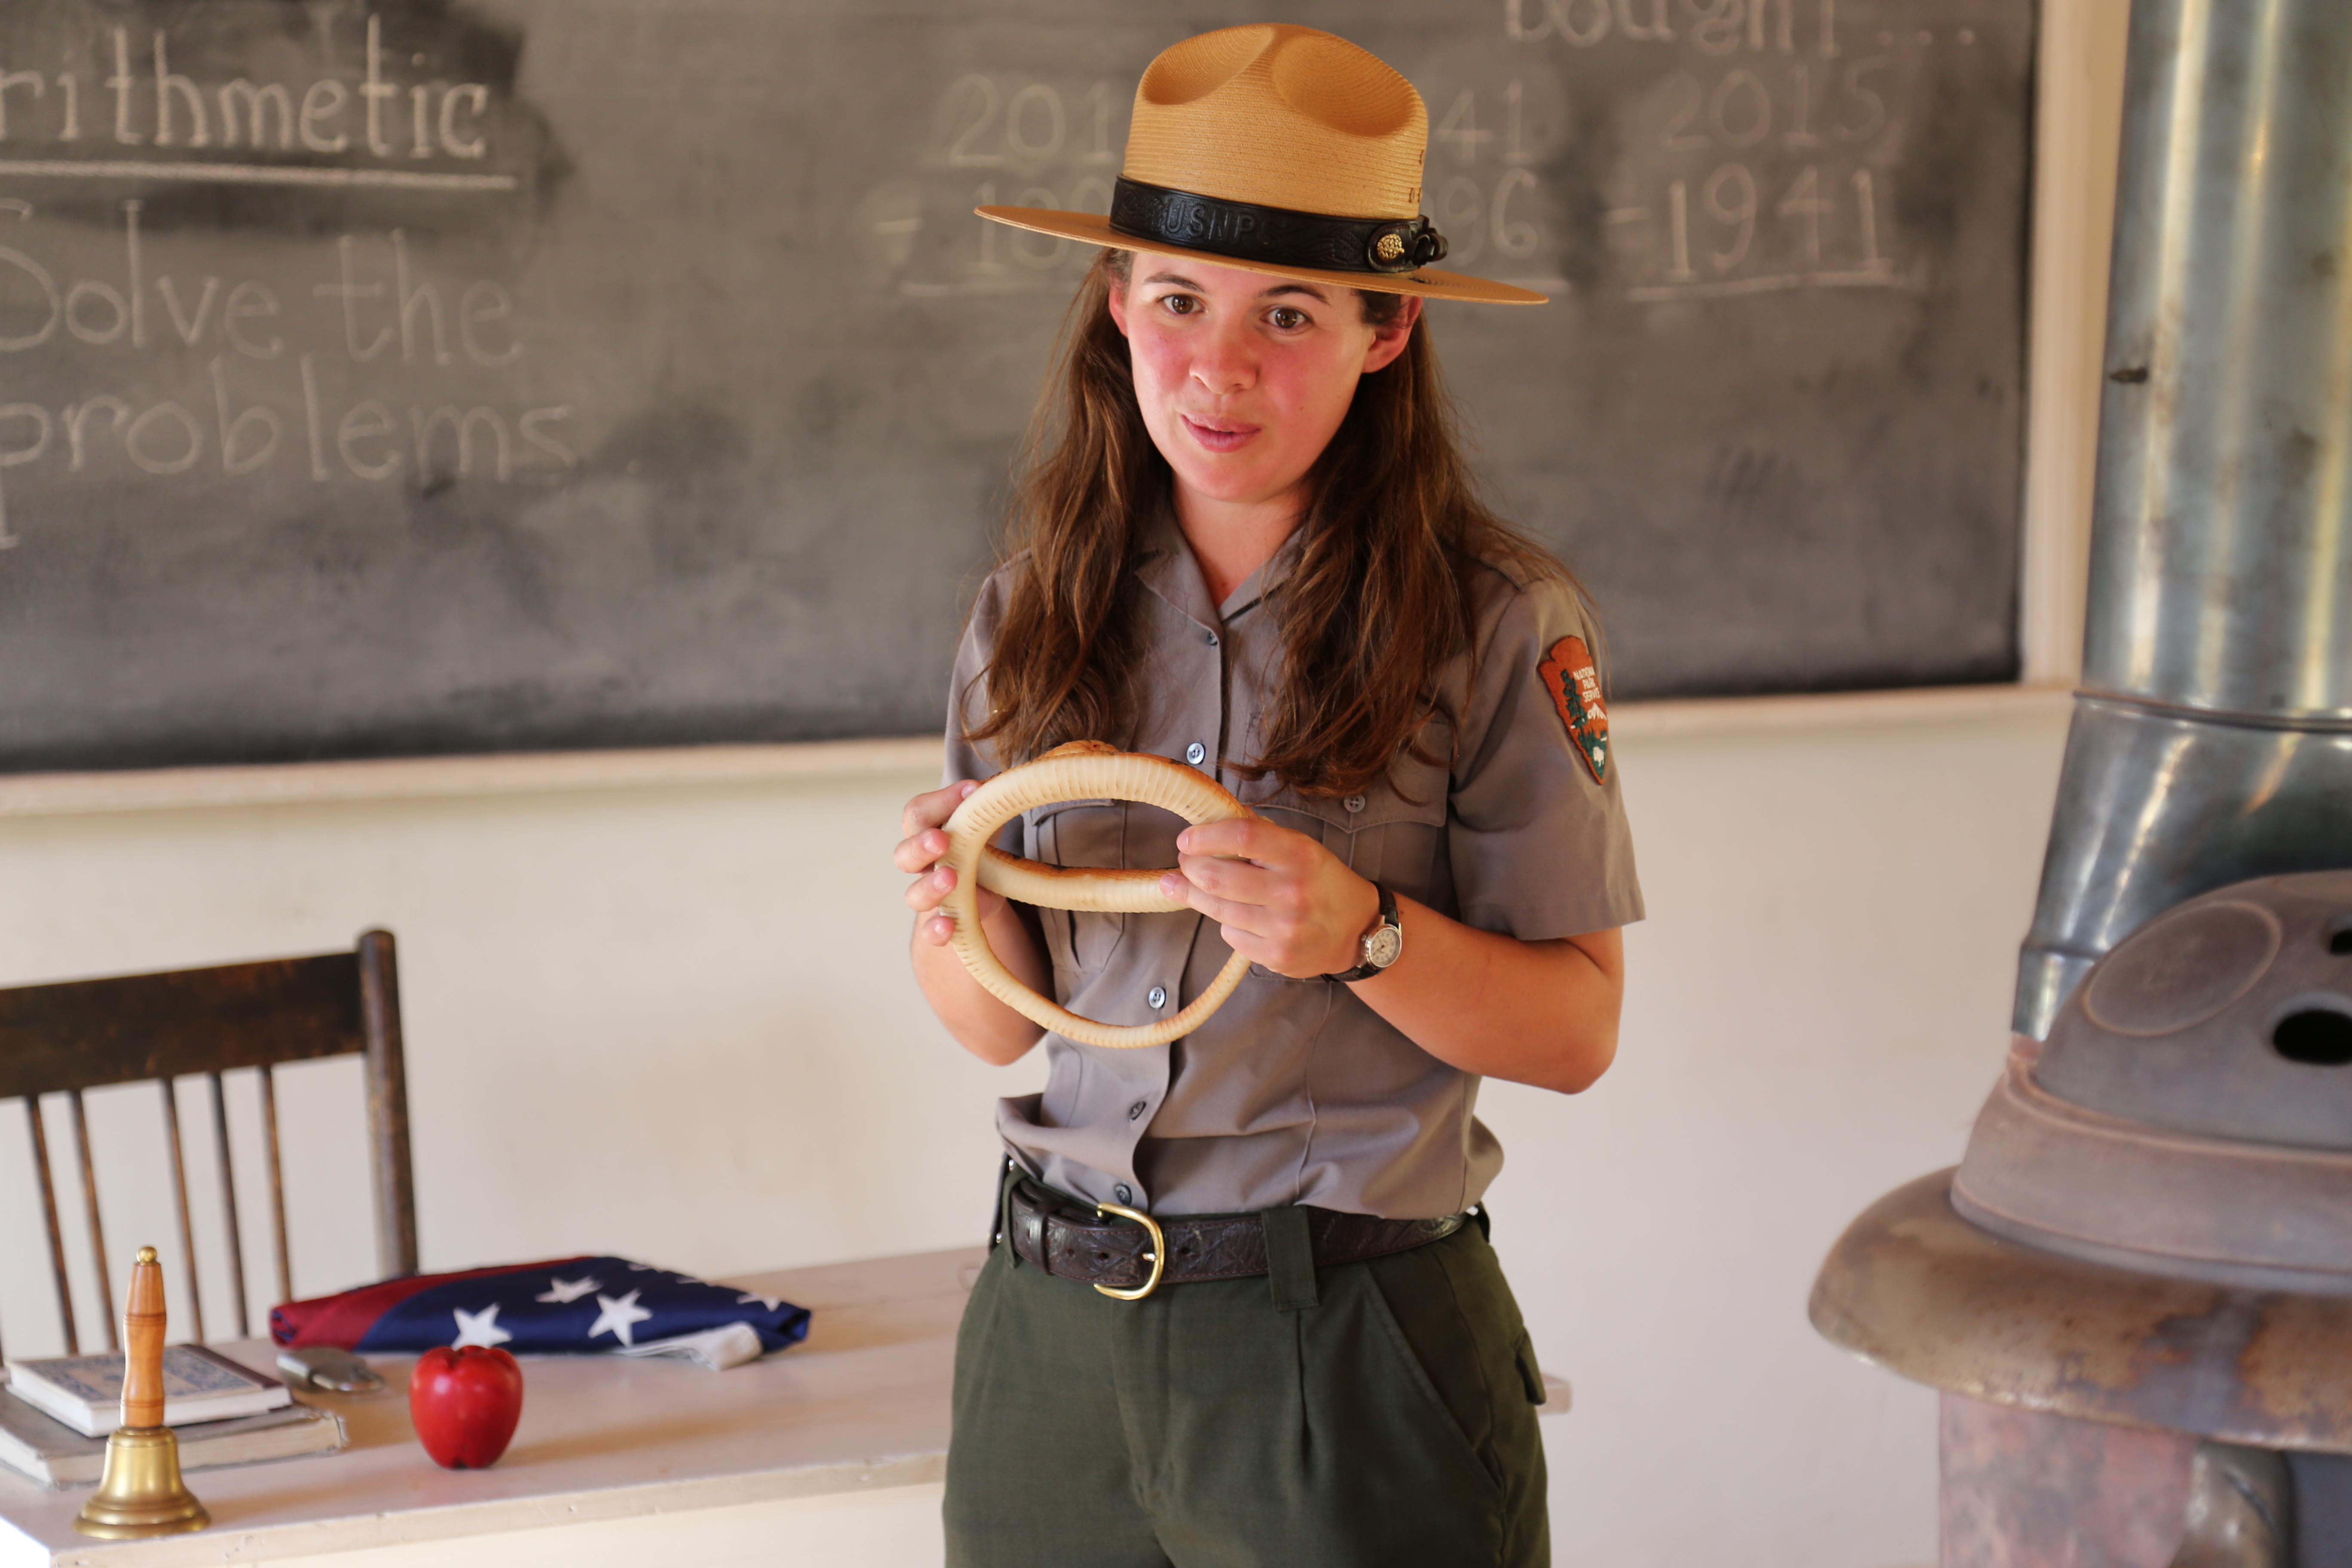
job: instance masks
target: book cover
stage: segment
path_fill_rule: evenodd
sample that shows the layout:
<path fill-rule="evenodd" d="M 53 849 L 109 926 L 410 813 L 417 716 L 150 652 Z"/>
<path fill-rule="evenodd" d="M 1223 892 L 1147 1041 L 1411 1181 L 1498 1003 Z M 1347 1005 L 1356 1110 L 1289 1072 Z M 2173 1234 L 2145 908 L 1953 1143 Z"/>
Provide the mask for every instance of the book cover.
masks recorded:
<path fill-rule="evenodd" d="M 291 1395 L 279 1379 L 252 1370 L 199 1344 L 167 1346 L 162 1362 L 165 1397 L 164 1424 L 173 1426 L 263 1412 L 287 1405 Z M 120 1401 L 125 1363 L 120 1353 L 9 1362 L 9 1388 L 24 1400 L 88 1436 L 102 1437 L 121 1424 Z"/>
<path fill-rule="evenodd" d="M 340 1415 L 297 1404 L 270 1412 L 182 1426 L 176 1430 L 181 1468 L 188 1470 L 341 1450 L 349 1440 Z M 107 1439 L 81 1435 L 5 1390 L 0 1390 L 0 1462 L 50 1488 L 95 1483 L 102 1472 Z"/>

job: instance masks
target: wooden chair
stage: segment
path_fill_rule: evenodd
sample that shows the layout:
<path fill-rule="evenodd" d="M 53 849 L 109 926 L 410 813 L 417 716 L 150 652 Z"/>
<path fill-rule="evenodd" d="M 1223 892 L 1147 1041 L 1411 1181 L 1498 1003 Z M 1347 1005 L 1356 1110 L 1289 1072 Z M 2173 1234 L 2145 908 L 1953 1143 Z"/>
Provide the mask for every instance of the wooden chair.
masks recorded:
<path fill-rule="evenodd" d="M 208 1077 L 236 1333 L 255 1331 L 247 1307 L 223 1073 L 250 1068 L 257 1073 L 279 1300 L 292 1296 L 272 1065 L 356 1054 L 365 1058 L 379 1269 L 387 1277 L 417 1271 L 417 1251 L 394 937 L 377 929 L 363 933 L 353 952 L 0 990 L 0 1097 L 25 1100 L 67 1352 L 79 1352 L 41 1096 L 63 1093 L 70 1108 L 98 1292 L 106 1303 L 109 1349 L 120 1348 L 82 1091 L 148 1079 L 162 1088 L 165 1149 L 173 1189 L 189 1322 L 197 1340 L 205 1338 L 174 1080 L 199 1072 Z"/>

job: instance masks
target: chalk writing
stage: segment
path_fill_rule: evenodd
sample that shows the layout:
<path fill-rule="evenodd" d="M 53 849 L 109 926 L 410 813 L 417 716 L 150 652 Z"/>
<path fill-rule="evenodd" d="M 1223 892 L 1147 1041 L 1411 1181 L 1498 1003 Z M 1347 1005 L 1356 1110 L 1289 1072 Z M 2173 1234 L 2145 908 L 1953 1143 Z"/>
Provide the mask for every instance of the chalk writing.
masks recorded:
<path fill-rule="evenodd" d="M 1667 45 L 1682 42 L 1706 55 L 1727 56 L 1743 52 L 1790 54 L 1798 50 L 1800 31 L 1811 31 L 1811 46 L 1825 58 L 1838 54 L 1839 0 L 1505 0 L 1505 33 L 1512 42 L 1531 43 L 1553 38 L 1573 48 L 1591 49 L 1608 42 Z"/>
<path fill-rule="evenodd" d="M 526 312 L 504 279 L 444 274 L 402 225 L 331 226 L 293 259 L 274 256 L 265 276 L 236 276 L 171 223 L 159 247 L 148 218 L 172 187 L 196 184 L 495 196 L 522 184 L 501 163 L 503 106 L 488 83 L 441 68 L 450 36 L 366 7 L 332 17 L 313 7 L 307 30 L 267 21 L 263 46 L 244 53 L 223 47 L 218 17 L 191 14 L 159 26 L 103 6 L 0 38 L 0 370 L 17 399 L 0 405 L 0 549 L 16 549 L 48 527 L 69 526 L 75 485 L 269 484 L 280 470 L 322 484 L 413 483 L 427 494 L 458 482 L 556 483 L 582 461 L 565 432 L 574 408 L 530 390 Z M 1019 133 L 1035 135 L 1037 108 L 1023 104 Z"/>
<path fill-rule="evenodd" d="M 1395 61 L 1423 91 L 1431 117 L 1422 207 L 1449 242 L 1447 264 L 1559 294 L 1574 272 L 1635 303 L 1769 294 L 1801 289 L 1923 288 L 1920 259 L 1895 222 L 1910 131 L 1906 113 L 1932 50 L 1973 47 L 1973 30 L 1878 27 L 1878 0 L 1499 0 L 1504 54 L 1444 49 L 1428 61 Z M 919 297 L 1065 290 L 1092 247 L 971 218 L 975 205 L 1106 212 L 1128 121 L 1126 100 L 1110 80 L 1057 81 L 975 68 L 939 89 L 919 168 L 873 189 L 858 211 L 859 239 L 898 292 Z M 1591 109 L 1571 113 L 1572 93 L 1596 80 L 1611 133 L 1596 134 Z M 1614 166 L 1593 171 L 1575 157 L 1586 144 L 1612 149 Z"/>
<path fill-rule="evenodd" d="M 971 71 L 950 80 L 935 101 L 929 141 L 913 178 L 888 181 L 868 192 L 855 220 L 864 251 L 888 268 L 897 292 L 919 298 L 1027 292 L 1063 293 L 1092 258 L 1093 248 L 1058 237 L 1003 228 L 971 216 L 973 206 L 1000 205 L 1107 214 L 1126 132 L 1130 103 L 1127 90 L 1108 79 L 1053 82 L 1008 72 Z"/>
<path fill-rule="evenodd" d="M 0 65 L 0 143 L 72 145 L 88 141 L 121 147 L 351 154 L 377 159 L 483 161 L 490 157 L 489 89 L 479 82 L 404 82 L 386 47 L 382 17 L 370 14 L 357 91 L 329 73 L 297 86 L 284 81 L 203 81 L 174 68 L 169 30 L 113 26 L 103 32 L 110 73 L 99 78 L 75 49 L 37 65 L 21 53 Z M 108 107 L 97 124 L 86 123 L 82 109 L 87 88 Z"/>
<path fill-rule="evenodd" d="M 1635 303 L 1759 296 L 1808 289 L 1923 289 L 1922 262 L 1893 224 L 1910 129 L 1906 108 L 1925 75 L 1927 50 L 1973 47 L 1973 31 L 1869 27 L 1869 0 L 1505 0 L 1504 34 L 1536 66 L 1603 54 L 1622 68 L 1612 101 L 1614 164 L 1598 173 L 1589 229 L 1570 238 L 1605 258 L 1604 284 Z M 1559 205 L 1559 196 L 1536 182 L 1526 192 L 1530 208 Z"/>
<path fill-rule="evenodd" d="M 119 201 L 111 264 L 93 264 L 69 223 L 60 223 L 53 256 L 35 202 L 0 197 L 0 377 L 15 359 L 39 359 L 41 385 L 83 385 L 54 404 L 0 404 L 0 550 L 19 546 L 40 523 L 11 505 L 10 490 L 52 468 L 63 474 L 154 481 L 207 475 L 241 479 L 292 469 L 317 482 L 388 483 L 406 478 L 430 492 L 461 480 L 554 484 L 582 461 L 565 435 L 571 404 L 431 395 L 386 397 L 368 389 L 369 366 L 396 365 L 476 381 L 527 361 L 519 300 L 496 279 L 444 279 L 427 274 L 404 229 L 338 234 L 308 291 L 289 296 L 262 279 L 183 275 L 157 265 L 142 228 L 143 199 Z"/>

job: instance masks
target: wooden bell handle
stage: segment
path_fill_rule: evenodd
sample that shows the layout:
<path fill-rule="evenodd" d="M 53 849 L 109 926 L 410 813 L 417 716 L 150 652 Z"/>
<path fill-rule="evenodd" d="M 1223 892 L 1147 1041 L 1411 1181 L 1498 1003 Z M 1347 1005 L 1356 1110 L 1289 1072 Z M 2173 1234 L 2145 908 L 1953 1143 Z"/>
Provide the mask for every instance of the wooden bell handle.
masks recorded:
<path fill-rule="evenodd" d="M 155 1248 L 141 1247 L 131 1271 L 124 1316 L 125 1371 L 121 1398 L 122 1425 L 129 1427 L 156 1427 L 163 1425 L 164 1397 L 162 1365 L 167 1322 L 163 1281 Z"/>

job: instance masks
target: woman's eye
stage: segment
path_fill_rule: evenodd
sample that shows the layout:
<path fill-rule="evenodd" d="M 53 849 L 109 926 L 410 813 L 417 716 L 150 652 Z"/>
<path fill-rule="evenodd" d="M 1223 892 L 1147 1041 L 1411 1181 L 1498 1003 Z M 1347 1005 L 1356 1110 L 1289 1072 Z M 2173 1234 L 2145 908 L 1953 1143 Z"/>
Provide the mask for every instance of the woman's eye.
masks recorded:
<path fill-rule="evenodd" d="M 1269 322 L 1278 330 L 1286 331 L 1295 330 L 1308 324 L 1309 319 L 1304 311 L 1292 308 L 1279 307 L 1269 313 Z"/>
<path fill-rule="evenodd" d="M 1163 297 L 1161 304 L 1171 314 L 1182 315 L 1192 314 L 1197 308 L 1197 302 L 1192 297 L 1179 294 Z"/>

